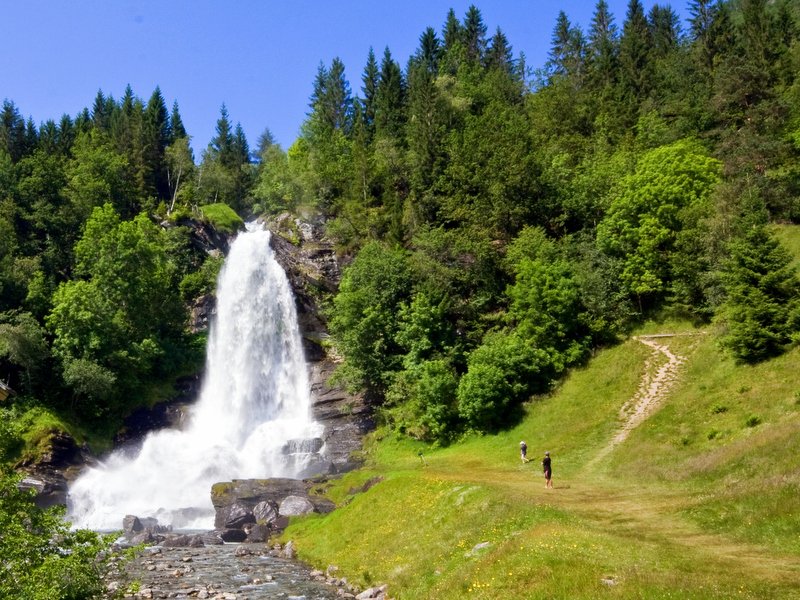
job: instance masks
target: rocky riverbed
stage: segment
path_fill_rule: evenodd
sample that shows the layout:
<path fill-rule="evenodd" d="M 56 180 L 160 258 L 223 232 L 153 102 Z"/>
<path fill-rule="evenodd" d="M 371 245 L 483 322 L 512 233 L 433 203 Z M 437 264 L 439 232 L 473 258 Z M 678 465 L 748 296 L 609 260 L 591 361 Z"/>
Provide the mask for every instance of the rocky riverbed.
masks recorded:
<path fill-rule="evenodd" d="M 291 548 L 269 547 L 263 545 L 243 544 L 224 544 L 194 548 L 153 546 L 138 552 L 133 560 L 115 559 L 116 568 L 107 575 L 107 598 L 158 599 L 255 600 L 277 599 L 286 600 L 331 600 L 341 598 L 385 598 L 385 589 L 377 588 L 360 591 L 335 576 L 335 567 L 330 567 L 327 574 L 310 570 L 301 563 L 286 556 L 292 554 Z"/>

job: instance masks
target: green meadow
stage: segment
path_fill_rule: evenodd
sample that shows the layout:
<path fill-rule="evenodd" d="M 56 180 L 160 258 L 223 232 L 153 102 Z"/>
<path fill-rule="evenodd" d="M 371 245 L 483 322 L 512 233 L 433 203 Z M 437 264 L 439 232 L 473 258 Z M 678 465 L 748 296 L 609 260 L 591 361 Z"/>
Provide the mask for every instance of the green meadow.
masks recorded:
<path fill-rule="evenodd" d="M 338 575 L 362 586 L 387 583 L 392 598 L 571 598 L 800 598 L 800 348 L 755 367 L 738 365 L 718 350 L 712 329 L 696 329 L 682 322 L 648 323 L 638 334 L 673 333 L 691 334 L 657 339 L 683 361 L 668 389 L 648 417 L 619 444 L 610 443 L 625 421 L 619 410 L 634 396 L 644 376 L 655 374 L 667 359 L 633 337 L 620 345 L 598 352 L 585 368 L 573 372 L 556 390 L 529 403 L 521 424 L 500 434 L 470 437 L 447 448 L 430 448 L 378 430 L 367 442 L 365 468 L 327 485 L 326 492 L 339 506 L 332 514 L 295 520 L 283 538 L 295 541 L 301 558 L 318 567 L 338 566 Z M 539 460 L 546 449 L 552 453 L 555 490 L 545 490 Z M 528 442 L 530 463 L 522 464 L 517 451 L 520 440 Z M 363 492 L 363 483 L 376 476 L 382 480 Z"/>

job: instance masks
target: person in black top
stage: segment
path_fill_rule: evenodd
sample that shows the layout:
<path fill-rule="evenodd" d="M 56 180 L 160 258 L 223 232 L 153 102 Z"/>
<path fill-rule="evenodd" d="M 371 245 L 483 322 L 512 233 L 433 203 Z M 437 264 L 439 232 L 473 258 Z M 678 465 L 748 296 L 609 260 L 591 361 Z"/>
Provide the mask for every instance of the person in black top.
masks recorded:
<path fill-rule="evenodd" d="M 546 451 L 544 458 L 542 462 L 543 469 L 546 482 L 546 489 L 553 489 L 552 481 L 552 477 L 551 460 L 549 451 Z"/>
<path fill-rule="evenodd" d="M 527 455 L 527 446 L 525 442 L 521 440 L 520 445 L 520 449 L 521 461 L 524 463 L 528 462 Z"/>

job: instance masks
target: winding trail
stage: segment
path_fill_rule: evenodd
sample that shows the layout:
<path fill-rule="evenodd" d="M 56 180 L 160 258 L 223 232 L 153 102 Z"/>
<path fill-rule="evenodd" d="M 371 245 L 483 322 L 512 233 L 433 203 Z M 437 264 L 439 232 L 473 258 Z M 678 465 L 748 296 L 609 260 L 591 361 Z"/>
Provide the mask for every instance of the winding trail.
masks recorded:
<path fill-rule="evenodd" d="M 633 338 L 652 349 L 652 353 L 645 362 L 643 375 L 636 392 L 621 408 L 619 414 L 622 424 L 608 444 L 597 453 L 587 466 L 593 466 L 602 460 L 620 444 L 626 440 L 631 431 L 647 419 L 661 404 L 677 380 L 681 366 L 686 361 L 686 357 L 674 354 L 667 345 L 661 344 L 657 340 L 683 335 L 697 335 L 695 334 L 668 334 L 639 335 Z"/>

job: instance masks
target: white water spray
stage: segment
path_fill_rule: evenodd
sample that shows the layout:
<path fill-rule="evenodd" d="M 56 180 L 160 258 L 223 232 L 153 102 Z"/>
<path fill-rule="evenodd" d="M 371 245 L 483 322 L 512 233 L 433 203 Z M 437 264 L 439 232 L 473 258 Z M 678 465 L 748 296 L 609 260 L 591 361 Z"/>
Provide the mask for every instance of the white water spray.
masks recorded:
<path fill-rule="evenodd" d="M 308 374 L 302 350 L 293 296 L 284 272 L 275 259 L 269 244 L 270 232 L 249 224 L 248 231 L 236 237 L 218 279 L 217 316 L 210 329 L 205 379 L 188 425 L 182 430 L 163 430 L 147 436 L 137 457 L 131 458 L 120 452 L 112 454 L 106 461 L 82 474 L 69 489 L 69 518 L 77 528 L 118 529 L 124 515 L 155 516 L 163 524 L 189 528 L 211 528 L 214 520 L 209 490 L 214 483 L 233 479 L 298 476 L 315 456 L 291 451 L 304 444 L 289 444 L 290 452 L 285 451 L 289 440 L 314 438 L 322 434 L 322 426 L 311 421 Z"/>

